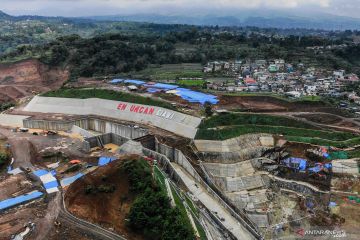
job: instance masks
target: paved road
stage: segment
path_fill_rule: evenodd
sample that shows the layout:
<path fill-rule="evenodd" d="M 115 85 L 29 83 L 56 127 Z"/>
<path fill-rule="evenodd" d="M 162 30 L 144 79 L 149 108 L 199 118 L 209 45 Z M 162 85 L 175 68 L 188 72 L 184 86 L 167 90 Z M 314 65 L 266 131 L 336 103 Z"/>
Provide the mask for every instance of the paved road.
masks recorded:
<path fill-rule="evenodd" d="M 127 239 L 117 234 L 103 228 L 99 226 L 86 221 L 78 218 L 76 217 L 66 210 L 65 204 L 63 199 L 63 203 L 60 211 L 59 218 L 66 221 L 74 226 L 83 230 L 90 234 L 91 234 L 104 240 L 125 240 Z"/>

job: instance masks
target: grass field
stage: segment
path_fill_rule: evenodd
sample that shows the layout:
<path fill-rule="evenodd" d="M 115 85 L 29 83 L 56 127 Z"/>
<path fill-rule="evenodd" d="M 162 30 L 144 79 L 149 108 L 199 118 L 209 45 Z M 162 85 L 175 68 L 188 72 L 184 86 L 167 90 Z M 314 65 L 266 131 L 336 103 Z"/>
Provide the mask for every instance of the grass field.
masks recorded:
<path fill-rule="evenodd" d="M 251 124 L 262 125 L 277 126 L 296 127 L 301 128 L 318 129 L 318 127 L 290 118 L 278 116 L 264 115 L 258 114 L 236 113 L 229 113 L 231 114 L 219 115 L 210 118 L 203 121 L 199 127 L 203 129 L 206 128 L 212 128 L 220 126 L 229 126 L 236 125 Z"/>
<path fill-rule="evenodd" d="M 160 80 L 158 81 L 167 80 L 176 80 L 180 78 L 201 78 L 205 75 L 202 71 L 202 66 L 201 64 L 183 63 L 181 64 L 172 64 L 156 65 L 152 65 L 145 69 L 141 71 L 133 73 L 133 75 L 137 77 L 141 77 L 143 76 L 151 79 L 152 80 Z"/>
<path fill-rule="evenodd" d="M 49 97 L 75 98 L 81 99 L 94 98 L 98 98 L 102 99 L 122 101 L 140 104 L 148 105 L 157 106 L 174 110 L 177 110 L 174 106 L 169 103 L 157 100 L 147 97 L 143 97 L 138 95 L 126 93 L 103 89 L 61 89 L 49 92 L 42 94 L 42 96 Z"/>
<path fill-rule="evenodd" d="M 201 87 L 203 86 L 205 81 L 203 80 L 178 80 L 176 83 L 179 85 L 187 87 Z"/>

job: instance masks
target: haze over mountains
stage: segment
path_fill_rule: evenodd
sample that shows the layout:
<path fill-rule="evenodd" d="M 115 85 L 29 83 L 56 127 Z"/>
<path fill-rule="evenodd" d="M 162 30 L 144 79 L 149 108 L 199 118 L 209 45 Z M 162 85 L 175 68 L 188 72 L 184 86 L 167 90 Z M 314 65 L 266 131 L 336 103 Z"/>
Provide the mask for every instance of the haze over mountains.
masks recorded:
<path fill-rule="evenodd" d="M 360 19 L 347 17 L 338 16 L 327 14 L 323 14 L 311 16 L 301 15 L 292 15 L 279 12 L 263 11 L 255 11 L 251 12 L 246 12 L 233 15 L 193 15 L 189 16 L 183 15 L 171 15 L 149 14 L 119 15 L 87 17 L 96 20 L 126 21 L 147 22 L 166 24 L 180 24 L 203 25 L 236 26 L 251 26 L 265 28 L 294 28 L 317 29 L 331 30 L 360 29 Z"/>
<path fill-rule="evenodd" d="M 60 19 L 64 20 L 91 21 L 122 21 L 145 22 L 165 24 L 186 24 L 204 26 L 214 25 L 223 26 L 251 26 L 263 28 L 296 28 L 313 29 L 336 30 L 344 30 L 349 29 L 353 30 L 360 29 L 360 19 L 314 12 L 302 13 L 289 12 L 270 10 L 265 10 L 261 11 L 257 10 L 247 10 L 249 11 L 238 12 L 227 15 L 205 14 L 207 15 L 195 14 L 134 14 L 128 15 L 124 14 L 99 16 L 77 17 L 54 17 L 32 16 L 27 15 L 21 16 L 12 16 L 1 11 L 0 12 L 0 20 L 5 20 L 18 21 L 28 19 L 49 20 Z"/>

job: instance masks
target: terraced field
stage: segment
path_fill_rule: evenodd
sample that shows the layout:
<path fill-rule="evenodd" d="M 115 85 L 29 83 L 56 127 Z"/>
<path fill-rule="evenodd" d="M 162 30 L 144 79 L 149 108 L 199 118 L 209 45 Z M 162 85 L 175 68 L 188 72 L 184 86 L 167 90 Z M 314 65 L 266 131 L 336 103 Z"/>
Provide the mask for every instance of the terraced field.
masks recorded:
<path fill-rule="evenodd" d="M 320 145 L 326 145 L 338 147 L 346 147 L 360 144 L 360 136 L 352 133 L 323 129 L 301 121 L 279 116 L 275 116 L 256 114 L 234 114 L 221 115 L 210 118 L 204 121 L 200 126 L 196 136 L 197 139 L 218 140 L 223 140 L 236 137 L 244 134 L 255 133 L 267 133 L 285 136 L 288 140 L 292 141 L 308 143 Z"/>

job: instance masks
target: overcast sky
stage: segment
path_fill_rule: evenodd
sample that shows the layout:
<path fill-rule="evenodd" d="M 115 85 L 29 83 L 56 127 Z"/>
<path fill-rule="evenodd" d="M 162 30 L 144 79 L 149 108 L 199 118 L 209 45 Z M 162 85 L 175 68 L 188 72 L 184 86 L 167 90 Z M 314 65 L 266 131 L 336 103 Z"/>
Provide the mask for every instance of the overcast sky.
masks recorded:
<path fill-rule="evenodd" d="M 270 9 L 293 12 L 306 12 L 312 10 L 339 15 L 355 17 L 360 18 L 360 0 L 0 0 L 0 10 L 13 15 L 20 15 L 27 14 L 53 16 L 82 16 L 109 15 L 118 14 L 122 15 L 140 13 L 185 14 L 183 13 L 200 14 L 222 13 L 223 15 L 227 13 L 232 14 L 238 10 L 252 9 L 253 10 Z"/>

